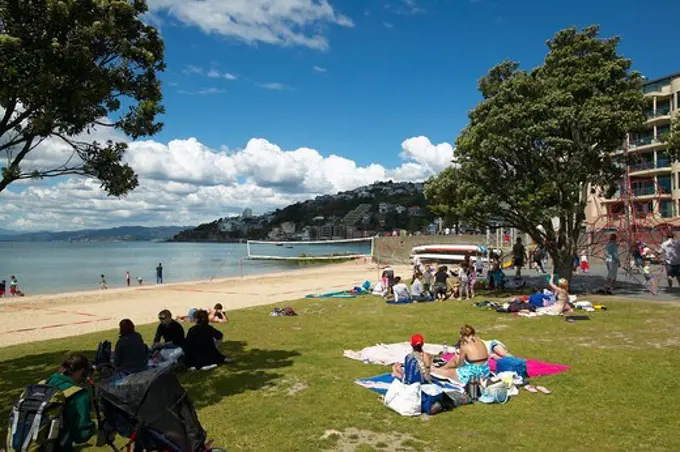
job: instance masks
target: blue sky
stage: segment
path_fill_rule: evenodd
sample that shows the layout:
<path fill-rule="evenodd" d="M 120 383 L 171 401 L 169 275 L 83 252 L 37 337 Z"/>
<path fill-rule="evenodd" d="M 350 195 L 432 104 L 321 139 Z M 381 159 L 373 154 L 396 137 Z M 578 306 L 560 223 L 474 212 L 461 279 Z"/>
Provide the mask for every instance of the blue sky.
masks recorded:
<path fill-rule="evenodd" d="M 17 183 L 0 194 L 0 227 L 25 230 L 72 229 L 126 225 L 195 224 L 237 214 L 247 207 L 260 213 L 321 194 L 332 193 L 387 179 L 421 181 L 445 168 L 453 156 L 453 142 L 467 121 L 467 113 L 480 99 L 475 83 L 493 66 L 506 59 L 517 60 L 526 70 L 541 63 L 546 53 L 545 41 L 561 28 L 601 24 L 602 36 L 621 35 L 620 52 L 635 61 L 633 67 L 652 79 L 680 70 L 677 45 L 680 40 L 680 2 L 676 0 L 540 0 L 149 0 L 150 12 L 146 19 L 159 27 L 166 44 L 167 71 L 163 75 L 166 111 L 163 131 L 148 139 L 132 142 L 126 160 L 140 176 L 140 187 L 123 199 L 107 197 L 95 180 L 73 177 Z M 49 139 L 30 158 L 26 166 L 55 167 L 71 155 L 69 149 Z M 100 141 L 111 137 L 101 130 Z"/>
<path fill-rule="evenodd" d="M 633 59 L 636 68 L 652 78 L 680 70 L 680 61 L 670 54 L 672 43 L 680 42 L 680 28 L 671 17 L 680 18 L 680 1 L 666 0 L 642 2 L 638 0 L 563 1 L 507 0 L 415 0 L 415 9 L 400 1 L 335 0 L 331 5 L 354 22 L 353 28 L 324 24 L 330 48 L 324 51 L 302 47 L 244 43 L 232 38 L 205 34 L 195 27 L 161 27 L 167 46 L 168 70 L 163 79 L 180 86 L 165 88 L 167 113 L 165 130 L 156 137 L 165 140 L 180 136 L 195 136 L 212 147 L 240 148 L 252 137 L 263 136 L 287 149 L 310 146 L 325 154 L 336 153 L 366 164 L 376 160 L 388 165 L 398 163 L 398 146 L 404 138 L 426 135 L 434 142 L 453 141 L 466 121 L 466 114 L 479 100 L 475 82 L 493 65 L 505 59 L 519 60 L 524 67 L 539 65 L 546 52 L 545 40 L 562 27 L 601 24 L 603 36 L 621 35 L 621 52 Z M 213 80 L 194 74 L 184 74 L 187 65 L 203 68 L 215 67 L 238 76 L 239 80 Z M 213 88 L 225 91 L 219 94 L 193 96 L 177 92 Z M 275 91 L 256 87 L 256 83 L 282 83 L 291 90 Z M 313 71 L 314 65 L 328 70 L 324 74 Z"/>

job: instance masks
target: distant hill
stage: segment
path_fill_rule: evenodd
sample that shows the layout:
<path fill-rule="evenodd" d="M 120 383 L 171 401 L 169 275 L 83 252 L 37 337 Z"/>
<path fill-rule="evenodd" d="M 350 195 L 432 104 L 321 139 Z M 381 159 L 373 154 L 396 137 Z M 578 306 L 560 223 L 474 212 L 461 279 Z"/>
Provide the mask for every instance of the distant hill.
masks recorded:
<path fill-rule="evenodd" d="M 0 228 L 0 236 L 4 236 L 17 235 L 22 233 L 18 231 L 17 231 Z"/>
<path fill-rule="evenodd" d="M 189 226 L 145 227 L 139 226 L 124 226 L 106 229 L 89 229 L 74 231 L 21 233 L 11 230 L 9 235 L 0 231 L 0 241 L 146 241 L 167 240 L 183 230 L 193 228 Z"/>
<path fill-rule="evenodd" d="M 434 215 L 428 210 L 422 183 L 394 182 L 381 182 L 332 195 L 319 196 L 312 200 L 296 203 L 261 216 L 253 216 L 248 208 L 241 217 L 217 219 L 209 223 L 202 224 L 193 229 L 179 232 L 172 241 L 231 241 L 247 239 L 264 240 L 307 240 L 372 236 L 378 232 L 391 231 L 404 228 L 410 232 L 425 231 L 427 227 L 434 219 Z"/>

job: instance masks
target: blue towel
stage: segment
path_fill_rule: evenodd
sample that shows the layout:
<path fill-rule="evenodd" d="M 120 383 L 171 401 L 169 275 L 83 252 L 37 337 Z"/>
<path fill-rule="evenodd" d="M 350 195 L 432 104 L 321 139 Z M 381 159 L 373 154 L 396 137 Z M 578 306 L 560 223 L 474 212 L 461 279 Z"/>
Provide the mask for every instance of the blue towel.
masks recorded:
<path fill-rule="evenodd" d="M 363 379 L 357 379 L 355 383 L 374 392 L 384 395 L 387 391 L 395 377 L 394 377 L 389 373 Z M 432 383 L 440 387 L 445 391 L 453 391 L 464 392 L 464 387 L 461 385 L 457 385 L 448 381 L 440 380 L 433 378 Z"/>

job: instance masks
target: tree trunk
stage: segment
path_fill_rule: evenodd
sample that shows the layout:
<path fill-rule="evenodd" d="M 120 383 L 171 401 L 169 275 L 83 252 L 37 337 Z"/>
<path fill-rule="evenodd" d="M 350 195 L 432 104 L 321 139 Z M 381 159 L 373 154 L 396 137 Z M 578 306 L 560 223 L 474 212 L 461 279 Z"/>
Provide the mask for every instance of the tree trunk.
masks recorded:
<path fill-rule="evenodd" d="M 573 274 L 574 264 L 574 257 L 573 253 L 561 250 L 556 253 L 556 254 L 551 256 L 553 259 L 554 268 L 554 272 L 558 278 L 564 278 L 570 282 Z M 554 282 L 557 283 L 557 280 Z"/>

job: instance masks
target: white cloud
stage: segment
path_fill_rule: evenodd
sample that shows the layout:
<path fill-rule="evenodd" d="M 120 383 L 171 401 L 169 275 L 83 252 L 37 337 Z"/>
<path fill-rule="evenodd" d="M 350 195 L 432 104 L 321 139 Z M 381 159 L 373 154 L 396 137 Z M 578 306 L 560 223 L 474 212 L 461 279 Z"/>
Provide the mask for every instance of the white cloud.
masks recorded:
<path fill-rule="evenodd" d="M 73 177 L 14 184 L 0 194 L 0 217 L 3 227 L 26 230 L 95 228 L 137 224 L 144 225 L 195 224 L 238 213 L 248 206 L 260 213 L 319 195 L 348 190 L 380 180 L 421 181 L 445 168 L 454 156 L 451 144 L 433 144 L 427 137 L 414 137 L 403 141 L 400 157 L 404 163 L 393 169 L 374 163 L 363 166 L 350 159 L 336 155 L 323 156 L 318 150 L 304 147 L 287 151 L 263 138 L 252 138 L 243 149 L 231 149 L 225 146 L 213 150 L 194 138 L 172 140 L 166 144 L 151 140 L 130 142 L 125 159 L 139 175 L 140 186 L 124 198 L 109 197 L 94 179 Z M 25 168 L 49 168 L 63 163 L 70 153 L 67 147 L 49 139 L 30 155 Z M 121 136 L 111 136 L 109 128 L 94 131 L 92 137 L 100 141 Z"/>
<path fill-rule="evenodd" d="M 263 43 L 288 46 L 302 46 L 322 50 L 328 49 L 329 44 L 324 32 L 328 25 L 334 25 L 353 28 L 354 24 L 351 19 L 338 13 L 327 0 L 149 0 L 150 11 L 154 13 L 166 13 L 175 17 L 186 25 L 199 27 L 204 33 L 213 33 L 243 41 L 250 44 Z"/>
<path fill-rule="evenodd" d="M 394 28 L 394 26 L 393 24 L 386 21 L 383 21 L 383 24 L 385 28 L 390 29 Z"/>
<path fill-rule="evenodd" d="M 224 93 L 224 90 L 218 88 L 212 87 L 210 88 L 205 88 L 193 91 L 184 90 L 180 90 L 176 91 L 180 94 L 195 95 L 204 95 L 219 94 Z"/>
<path fill-rule="evenodd" d="M 265 83 L 256 85 L 258 86 L 265 89 L 279 91 L 289 90 L 292 89 L 288 86 L 282 83 L 278 82 L 273 82 L 269 83 Z"/>
<path fill-rule="evenodd" d="M 313 66 L 313 71 L 319 73 L 326 73 L 327 71 L 327 69 L 319 66 L 314 65 L 316 66 Z"/>
<path fill-rule="evenodd" d="M 183 71 L 186 74 L 194 74 L 203 75 L 204 71 L 202 68 L 192 65 L 187 65 Z"/>
<path fill-rule="evenodd" d="M 223 78 L 229 80 L 236 80 L 238 77 L 235 75 L 228 72 L 223 73 L 216 69 L 211 69 L 207 72 L 207 76 L 210 78 Z"/>

